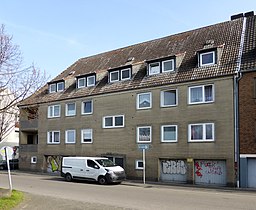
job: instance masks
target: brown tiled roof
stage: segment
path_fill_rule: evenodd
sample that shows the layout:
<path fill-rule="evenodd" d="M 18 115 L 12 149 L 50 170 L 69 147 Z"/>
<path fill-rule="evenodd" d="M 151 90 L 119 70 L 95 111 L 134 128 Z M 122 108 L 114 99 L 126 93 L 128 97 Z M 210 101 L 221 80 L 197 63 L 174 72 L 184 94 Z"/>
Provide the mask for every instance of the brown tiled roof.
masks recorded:
<path fill-rule="evenodd" d="M 241 69 L 243 71 L 252 70 L 256 70 L 256 25 L 255 16 L 252 16 L 247 18 L 246 26 L 246 30 L 244 44 L 242 60 Z"/>
<path fill-rule="evenodd" d="M 72 80 L 72 84 L 63 92 L 47 94 L 47 85 L 39 91 L 23 101 L 20 105 L 24 105 L 49 102 L 71 98 L 81 97 L 113 92 L 171 84 L 195 80 L 231 75 L 235 73 L 236 68 L 236 64 L 243 22 L 242 18 L 234 20 L 221 23 L 189 31 L 142 43 L 87 57 L 80 59 L 55 78 L 51 82 L 73 78 L 79 75 L 83 75 L 96 72 L 97 76 L 97 81 L 96 86 L 92 87 L 76 89 L 75 79 Z M 176 56 L 176 60 L 180 61 L 175 72 L 164 73 L 150 76 L 146 74 L 146 61 L 169 56 Z M 213 40 L 211 47 L 217 48 L 219 59 L 218 63 L 212 66 L 200 67 L 197 66 L 197 52 L 202 49 L 209 40 Z M 133 74 L 131 80 L 109 83 L 107 75 L 109 69 L 125 66 L 132 63 L 133 69 Z M 130 58 L 135 58 L 131 61 L 128 61 Z"/>

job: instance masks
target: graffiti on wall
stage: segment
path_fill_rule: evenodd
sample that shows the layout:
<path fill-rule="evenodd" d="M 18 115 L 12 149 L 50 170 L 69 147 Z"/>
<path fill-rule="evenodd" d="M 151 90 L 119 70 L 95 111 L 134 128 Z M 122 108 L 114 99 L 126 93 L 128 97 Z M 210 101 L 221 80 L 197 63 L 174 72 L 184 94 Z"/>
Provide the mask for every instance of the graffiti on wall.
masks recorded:
<path fill-rule="evenodd" d="M 46 156 L 47 170 L 49 172 L 53 172 L 60 171 L 61 169 L 61 162 L 62 156 L 52 155 L 54 156 L 48 155 L 50 156 Z"/>
<path fill-rule="evenodd" d="M 204 174 L 218 175 L 222 175 L 223 173 L 223 165 L 218 162 L 220 161 L 195 161 L 195 173 L 198 177 L 202 178 Z"/>
<path fill-rule="evenodd" d="M 187 168 L 185 162 L 182 160 L 168 160 L 166 161 L 162 161 L 162 165 L 163 173 L 166 174 L 178 174 L 185 175 L 187 172 Z"/>

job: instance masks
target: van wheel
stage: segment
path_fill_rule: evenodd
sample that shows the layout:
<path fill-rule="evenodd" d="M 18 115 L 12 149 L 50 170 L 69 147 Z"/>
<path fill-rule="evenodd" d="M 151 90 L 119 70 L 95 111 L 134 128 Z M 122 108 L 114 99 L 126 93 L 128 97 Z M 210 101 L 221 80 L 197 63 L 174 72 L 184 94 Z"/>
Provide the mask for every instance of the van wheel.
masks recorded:
<path fill-rule="evenodd" d="M 72 181 L 72 178 L 71 174 L 67 173 L 65 176 L 65 180 L 69 182 Z"/>
<path fill-rule="evenodd" d="M 98 183 L 101 185 L 103 185 L 107 183 L 107 181 L 105 177 L 104 176 L 100 176 L 98 179 Z"/>

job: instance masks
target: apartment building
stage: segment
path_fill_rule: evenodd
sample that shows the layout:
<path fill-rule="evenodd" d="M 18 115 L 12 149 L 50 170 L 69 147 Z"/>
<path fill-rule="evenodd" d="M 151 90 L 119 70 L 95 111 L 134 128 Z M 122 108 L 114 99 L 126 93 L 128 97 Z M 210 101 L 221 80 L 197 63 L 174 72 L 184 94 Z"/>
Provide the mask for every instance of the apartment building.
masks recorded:
<path fill-rule="evenodd" d="M 142 179 L 144 167 L 146 172 L 146 179 L 155 181 L 209 185 L 222 185 L 235 186 L 237 182 L 237 145 L 235 93 L 238 71 L 238 64 L 243 48 L 244 35 L 246 31 L 245 20 L 254 21 L 255 16 L 246 14 L 234 16 L 228 21 L 141 43 L 80 59 L 43 87 L 42 89 L 20 103 L 20 168 L 24 170 L 42 171 L 51 173 L 59 171 L 62 157 L 67 156 L 106 156 L 125 168 L 128 179 Z M 146 148 L 146 165 L 143 165 L 141 148 Z"/>

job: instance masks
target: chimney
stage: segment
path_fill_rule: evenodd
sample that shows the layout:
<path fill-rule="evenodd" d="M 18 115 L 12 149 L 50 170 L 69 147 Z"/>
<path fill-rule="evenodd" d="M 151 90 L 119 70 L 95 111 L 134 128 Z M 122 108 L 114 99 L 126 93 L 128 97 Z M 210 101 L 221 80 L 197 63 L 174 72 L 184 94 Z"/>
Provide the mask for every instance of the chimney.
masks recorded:
<path fill-rule="evenodd" d="M 239 18 L 244 17 L 243 13 L 238 13 L 240 14 L 233 15 L 231 16 L 231 20 L 234 20 Z"/>
<path fill-rule="evenodd" d="M 247 17 L 254 16 L 254 11 L 252 11 L 244 13 L 244 16 Z"/>

